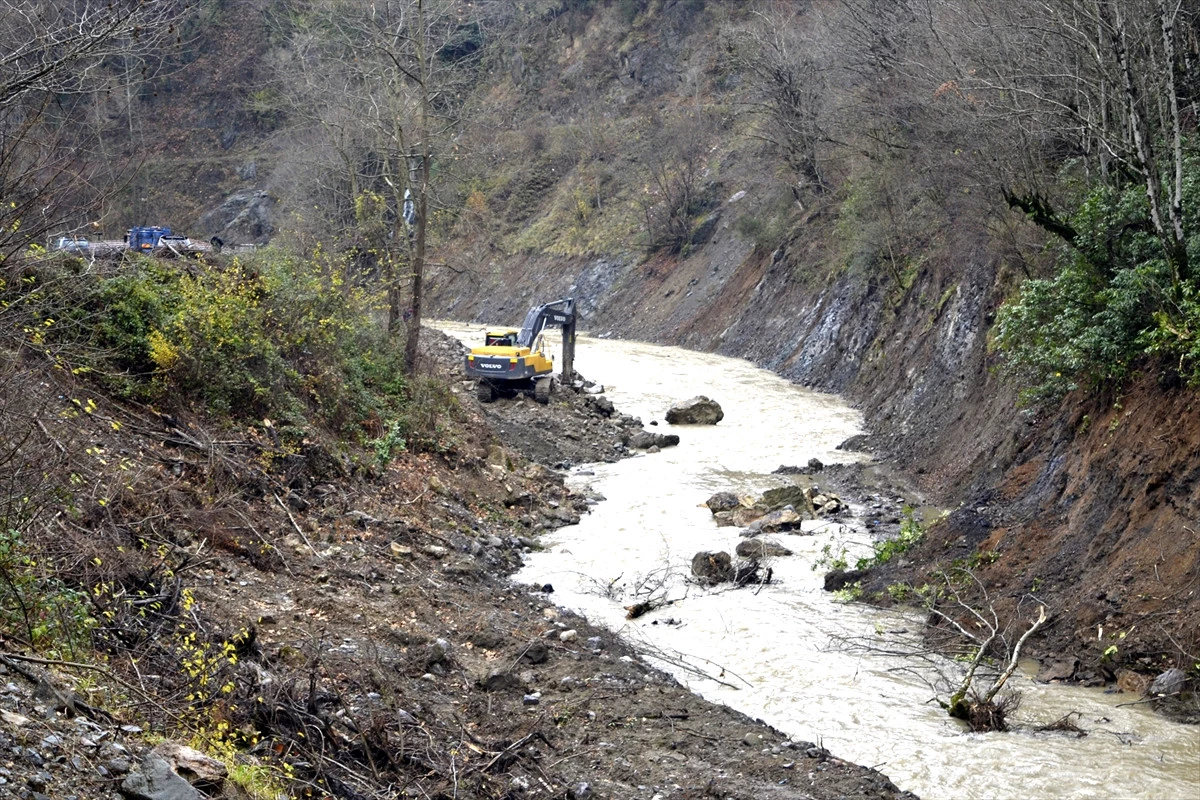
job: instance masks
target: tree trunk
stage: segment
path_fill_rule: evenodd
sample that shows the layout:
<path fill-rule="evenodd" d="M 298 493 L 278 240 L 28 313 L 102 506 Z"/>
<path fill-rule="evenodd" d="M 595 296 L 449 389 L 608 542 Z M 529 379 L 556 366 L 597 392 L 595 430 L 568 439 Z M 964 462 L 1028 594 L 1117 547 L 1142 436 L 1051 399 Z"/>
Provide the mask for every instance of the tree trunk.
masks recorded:
<path fill-rule="evenodd" d="M 1109 39 L 1121 73 L 1127 109 L 1130 115 L 1129 126 L 1133 140 L 1138 170 L 1142 173 L 1152 224 L 1172 269 L 1174 285 L 1178 285 L 1183 275 L 1183 266 L 1180 262 L 1180 254 L 1173 233 L 1169 231 L 1163 212 L 1161 178 L 1145 116 L 1144 103 L 1139 86 L 1134 74 L 1128 47 L 1128 32 L 1122 8 L 1117 3 L 1111 10 L 1106 3 L 1098 3 L 1098 11 L 1109 32 Z"/>
<path fill-rule="evenodd" d="M 411 301 L 408 313 L 404 365 L 405 373 L 411 377 L 416 374 L 419 352 L 419 339 L 422 316 L 426 238 L 428 218 L 428 198 L 430 175 L 430 147 L 429 140 L 430 92 L 429 81 L 431 69 L 426 51 L 427 41 L 424 0 L 417 0 L 417 24 L 416 51 L 420 82 L 420 106 L 419 119 L 420 159 L 419 176 L 415 201 L 417 214 L 415 250 L 412 257 Z"/>
<path fill-rule="evenodd" d="M 1175 72 L 1175 45 L 1174 23 L 1181 6 L 1180 2 L 1175 2 L 1175 8 L 1168 13 L 1167 0 L 1159 0 L 1158 6 L 1163 40 L 1167 79 L 1166 83 L 1167 123 L 1172 127 L 1169 133 L 1173 150 L 1173 179 L 1168 207 L 1176 265 L 1180 279 L 1187 280 L 1190 276 L 1182 212 L 1183 177 L 1182 135 Z"/>

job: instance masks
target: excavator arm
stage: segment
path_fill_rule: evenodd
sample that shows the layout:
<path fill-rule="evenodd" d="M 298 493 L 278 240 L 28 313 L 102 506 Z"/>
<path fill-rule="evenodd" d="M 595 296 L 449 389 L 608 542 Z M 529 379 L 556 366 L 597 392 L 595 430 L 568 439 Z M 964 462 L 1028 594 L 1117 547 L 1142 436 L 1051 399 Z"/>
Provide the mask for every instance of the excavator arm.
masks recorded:
<path fill-rule="evenodd" d="M 574 298 L 566 298 L 531 308 L 527 314 L 521 328 L 518 338 L 518 345 L 526 347 L 532 347 L 538 336 L 546 327 L 573 327 L 575 320 L 575 303 Z"/>
<path fill-rule="evenodd" d="M 562 373 L 564 381 L 571 382 L 574 374 L 573 368 L 576 327 L 575 298 L 569 297 L 530 308 L 525 318 L 518 336 L 518 345 L 532 348 L 539 335 L 548 327 L 561 327 L 563 331 L 563 356 Z"/>

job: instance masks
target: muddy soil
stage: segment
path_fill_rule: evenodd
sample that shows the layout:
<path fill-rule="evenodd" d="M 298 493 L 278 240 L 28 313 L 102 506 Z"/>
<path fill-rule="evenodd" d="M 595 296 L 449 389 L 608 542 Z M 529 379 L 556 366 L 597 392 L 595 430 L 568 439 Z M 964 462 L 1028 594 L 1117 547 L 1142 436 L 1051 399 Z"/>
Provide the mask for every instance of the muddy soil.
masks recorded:
<path fill-rule="evenodd" d="M 0 796 L 31 798 L 112 798 L 135 795 L 128 781 L 149 768 L 147 732 L 210 747 L 215 739 L 234 741 L 263 762 L 288 771 L 302 797 L 575 798 L 911 798 L 874 770 L 844 762 L 812 742 L 797 742 L 754 720 L 691 695 L 608 632 L 554 608 L 552 587 L 515 587 L 507 579 L 544 530 L 574 523 L 589 505 L 566 490 L 555 465 L 621 457 L 632 423 L 597 405 L 594 397 L 559 388 L 545 408 L 528 401 L 500 401 L 483 409 L 461 384 L 457 393 L 464 434 L 447 453 L 406 453 L 382 470 L 343 470 L 315 444 L 287 483 L 271 475 L 265 491 L 247 491 L 205 510 L 178 499 L 210 481 L 211 454 L 170 447 L 163 431 L 144 424 L 96 425 L 89 436 L 107 435 L 105 446 L 168 464 L 152 478 L 176 500 L 159 523 L 201 554 L 177 577 L 187 611 L 172 619 L 208 641 L 225 642 L 238 656 L 221 662 L 222 690 L 201 706 L 185 704 L 178 676 L 154 672 L 154 653 L 169 663 L 174 634 L 163 626 L 158 643 L 143 643 L 147 659 L 135 665 L 116 657 L 101 671 L 29 661 L 16 641 L 5 641 L 6 660 L 0 664 Z M 455 349 L 432 335 L 435 369 L 453 371 Z M 231 778 L 193 796 L 248 797 Z M 198 436 L 196 420 L 171 419 L 174 432 Z M 234 531 L 253 532 L 259 545 L 251 548 Z M 83 557 L 120 559 L 95 547 Z"/>
<path fill-rule="evenodd" d="M 862 578 L 862 586 L 870 600 L 891 605 L 889 586 L 899 583 L 920 586 L 938 569 L 968 566 L 989 593 L 988 601 L 1003 617 L 1016 615 L 1018 605 L 1035 601 L 1046 606 L 1050 619 L 1022 653 L 1041 662 L 1040 680 L 1110 687 L 1152 703 L 1158 712 L 1182 722 L 1200 724 L 1200 695 L 1196 687 L 1195 656 L 1200 650 L 1200 542 L 1193 523 L 1200 511 L 1200 474 L 1192 456 L 1200 446 L 1200 429 L 1194 395 L 1184 391 L 1170 392 L 1143 380 L 1122 397 L 1069 403 L 1059 414 L 1033 424 L 1014 466 L 997 486 L 978 488 L 957 506 L 925 515 L 926 533 L 918 546 Z M 820 479 L 867 510 L 866 527 L 879 539 L 895 536 L 905 507 L 918 507 L 925 501 L 904 474 L 876 465 L 849 465 L 825 470 Z M 1187 677 L 1175 695 L 1147 695 L 1154 680 L 1172 670 Z"/>

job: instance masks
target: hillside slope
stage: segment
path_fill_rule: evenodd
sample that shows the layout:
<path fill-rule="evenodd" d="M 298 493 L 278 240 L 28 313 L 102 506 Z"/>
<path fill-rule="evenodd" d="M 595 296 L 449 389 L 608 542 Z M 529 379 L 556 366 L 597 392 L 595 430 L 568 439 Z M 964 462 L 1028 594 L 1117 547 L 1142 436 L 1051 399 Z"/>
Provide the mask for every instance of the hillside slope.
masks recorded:
<path fill-rule="evenodd" d="M 987 541 L 1002 557 L 986 571 L 1014 599 L 1037 585 L 1060 587 L 1063 640 L 1096 664 L 1104 651 L 1090 632 L 1098 614 L 1127 635 L 1104 674 L 1147 657 L 1192 668 L 1200 643 L 1185 622 L 1197 609 L 1184 588 L 1196 575 L 1200 546 L 1188 536 L 1195 509 L 1194 391 L 1151 379 L 1162 371 L 1144 364 L 1145 377 L 1124 396 L 1074 394 L 1059 408 L 1019 408 L 1016 387 L 999 379 L 988 338 L 998 308 L 1024 277 L 1050 274 L 1055 250 L 1032 219 L 1061 223 L 1055 211 L 1076 203 L 1097 143 L 1072 139 L 1071 126 L 1043 113 L 1025 127 L 993 109 L 952 67 L 1008 51 L 972 40 L 988 30 L 959 24 L 954 3 L 936 8 L 954 39 L 929 40 L 930 22 L 909 4 L 719 3 L 686 0 L 542 1 L 491 5 L 483 44 L 439 149 L 429 306 L 432 313 L 450 318 L 515 323 L 532 304 L 573 294 L 590 330 L 742 356 L 809 386 L 844 394 L 866 413 L 875 453 L 909 472 L 914 485 L 947 506 L 966 505 L 923 555 L 931 568 Z M 313 158 L 334 147 L 311 117 L 319 107 L 288 107 L 287 80 L 309 31 L 288 2 L 205 2 L 166 68 L 110 123 L 146 165 L 137 183 L 113 199 L 105 221 L 170 222 L 192 233 L 356 252 L 355 220 L 350 212 L 325 227 L 303 212 L 326 203 L 298 191 L 316 176 Z M 1150 611 L 1115 608 L 1106 600 L 1118 564 L 1134 596 L 1169 598 Z M 1129 541 L 1169 541 L 1179 549 L 1165 578 L 1161 555 Z M 1117 230 L 1140 235 L 1149 223 L 1118 218 Z M 376 161 L 373 148 L 363 145 L 361 175 Z M 1185 107 L 1196 76 L 1180 75 Z M 1123 542 L 1080 549 L 1098 536 Z M 143 219 L 150 208 L 172 220 Z"/>

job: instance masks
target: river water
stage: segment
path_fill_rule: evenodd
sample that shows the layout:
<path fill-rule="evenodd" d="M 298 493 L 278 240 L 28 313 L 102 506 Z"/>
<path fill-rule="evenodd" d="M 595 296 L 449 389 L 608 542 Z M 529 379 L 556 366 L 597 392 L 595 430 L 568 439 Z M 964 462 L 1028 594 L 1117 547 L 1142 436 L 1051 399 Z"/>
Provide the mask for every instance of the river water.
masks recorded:
<path fill-rule="evenodd" d="M 575 360 L 578 371 L 602 385 L 618 409 L 681 435 L 680 446 L 614 463 L 574 469 L 568 484 L 604 496 L 580 524 L 543 537 L 547 550 L 529 555 L 516 582 L 554 585 L 554 601 L 618 632 L 693 691 L 769 723 L 795 739 L 819 742 L 840 757 L 880 769 L 898 785 L 928 800 L 1058 798 L 1193 800 L 1200 798 L 1200 729 L 1166 722 L 1126 695 L 1073 687 L 1039 685 L 1020 673 L 1009 684 L 1024 694 L 1012 733 L 969 734 L 935 704 L 927 680 L 907 669 L 916 665 L 904 659 L 852 652 L 840 644 L 848 638 L 894 637 L 919 628 L 916 617 L 838 601 L 822 589 L 822 571 L 814 568 L 824 549 L 868 552 L 866 535 L 852 523 L 806 522 L 806 534 L 774 537 L 796 554 L 773 560 L 774 582 L 757 588 L 703 590 L 685 581 L 692 555 L 700 550 L 735 550 L 738 530 L 716 527 L 703 501 L 719 490 L 753 495 L 789 480 L 769 473 L 779 465 L 804 465 L 813 456 L 828 464 L 858 457 L 835 446 L 862 429 L 862 417 L 836 397 L 807 391 L 743 361 L 674 348 L 580 336 Z M 667 426 L 662 417 L 671 404 L 701 393 L 720 402 L 726 417 L 713 427 Z M 650 595 L 672 603 L 632 622 L 623 608 Z M 1071 713 L 1086 736 L 1031 731 Z M 445 323 L 440 327 L 470 344 L 482 341 L 482 327 Z"/>

